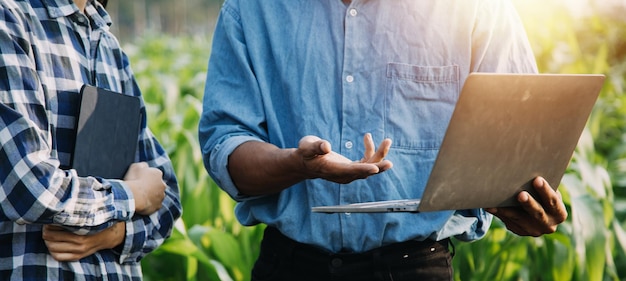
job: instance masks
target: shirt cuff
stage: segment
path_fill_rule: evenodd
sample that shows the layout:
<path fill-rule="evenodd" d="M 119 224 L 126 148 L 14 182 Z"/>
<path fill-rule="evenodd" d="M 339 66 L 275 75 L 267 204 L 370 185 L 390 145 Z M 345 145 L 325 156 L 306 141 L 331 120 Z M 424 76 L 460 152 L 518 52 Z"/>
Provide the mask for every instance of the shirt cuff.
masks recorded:
<path fill-rule="evenodd" d="M 135 202 L 133 194 L 131 190 L 123 181 L 119 180 L 110 180 L 111 185 L 111 189 L 113 196 L 113 207 L 115 211 L 115 217 L 117 221 L 128 221 L 134 216 L 135 212 Z"/>
<path fill-rule="evenodd" d="M 122 264 L 135 263 L 139 262 L 144 255 L 143 248 L 145 242 L 148 238 L 145 236 L 147 235 L 146 231 L 143 231 L 143 227 L 139 225 L 136 225 L 134 220 L 130 220 L 125 223 L 126 228 L 124 242 L 120 245 L 114 249 L 114 252 L 119 255 L 119 263 Z M 142 227 L 142 230 L 137 231 L 136 227 Z"/>
<path fill-rule="evenodd" d="M 228 139 L 215 147 L 210 155 L 210 171 L 217 185 L 221 187 L 226 192 L 236 201 L 244 201 L 255 197 L 248 196 L 241 194 L 233 182 L 228 170 L 228 160 L 233 151 L 240 145 L 249 141 L 256 141 L 263 142 L 261 139 L 250 136 L 235 136 Z"/>
<path fill-rule="evenodd" d="M 468 210 L 456 210 L 452 216 L 443 228 L 438 233 L 437 241 L 449 237 L 454 237 L 461 241 L 472 241 L 480 239 L 485 236 L 491 224 L 493 216 L 482 209 L 470 209 Z"/>
<path fill-rule="evenodd" d="M 63 225 L 75 233 L 81 235 L 96 233 L 109 227 L 118 221 L 127 221 L 131 219 L 135 212 L 135 202 L 131 190 L 120 180 L 109 180 L 101 183 L 103 189 L 98 189 L 98 187 L 87 185 L 79 185 L 73 189 L 77 190 L 72 194 L 73 198 L 67 205 L 68 206 L 65 211 L 58 214 L 53 218 L 54 223 Z M 96 196 L 87 196 L 80 193 L 82 189 L 92 188 L 95 193 L 85 192 Z M 89 181 L 97 182 L 91 179 Z"/>

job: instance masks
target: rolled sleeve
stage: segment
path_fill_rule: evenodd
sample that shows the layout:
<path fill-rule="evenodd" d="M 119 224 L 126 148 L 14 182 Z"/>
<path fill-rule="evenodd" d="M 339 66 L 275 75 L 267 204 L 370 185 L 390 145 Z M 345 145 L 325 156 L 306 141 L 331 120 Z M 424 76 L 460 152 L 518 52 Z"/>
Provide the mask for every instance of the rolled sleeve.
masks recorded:
<path fill-rule="evenodd" d="M 217 184 L 235 200 L 238 201 L 244 201 L 252 197 L 241 194 L 233 182 L 233 181 L 228 170 L 228 158 L 237 147 L 242 144 L 249 141 L 262 141 L 261 139 L 251 136 L 236 136 L 227 139 L 214 147 L 212 151 L 206 159 L 207 163 L 208 171 Z"/>
<path fill-rule="evenodd" d="M 437 240 L 444 239 L 448 237 L 454 237 L 462 241 L 474 241 L 483 238 L 486 234 L 494 217 L 483 209 L 471 209 L 469 210 L 461 210 L 454 212 L 454 215 L 450 217 L 442 229 L 435 233 L 430 238 Z"/>
<path fill-rule="evenodd" d="M 66 208 L 61 212 L 55 215 L 53 219 L 54 223 L 61 225 L 77 234 L 83 235 L 96 233 L 111 226 L 118 221 L 128 221 L 135 215 L 135 202 L 131 191 L 122 181 L 116 180 L 105 181 L 103 185 L 108 191 L 106 196 L 98 197 L 80 196 L 82 195 L 74 196 L 72 199 L 65 202 Z M 89 181 L 92 178 L 81 178 L 81 182 Z M 74 188 L 80 192 L 88 192 L 79 188 Z M 94 179 L 93 183 L 98 183 Z"/>

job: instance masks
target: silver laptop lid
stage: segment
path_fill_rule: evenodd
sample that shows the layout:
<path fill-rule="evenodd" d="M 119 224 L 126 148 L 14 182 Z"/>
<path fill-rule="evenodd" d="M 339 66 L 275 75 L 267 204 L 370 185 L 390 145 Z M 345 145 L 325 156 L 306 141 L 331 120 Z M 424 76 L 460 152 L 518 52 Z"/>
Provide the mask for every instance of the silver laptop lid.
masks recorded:
<path fill-rule="evenodd" d="M 412 200 L 420 211 L 453 210 L 517 205 L 515 198 L 523 189 L 534 193 L 531 182 L 536 176 L 543 176 L 553 188 L 557 188 L 566 169 L 603 84 L 604 75 L 586 74 L 507 74 L 473 73 L 466 80 L 421 200 Z M 393 200 L 333 206 L 313 207 L 314 212 L 368 212 L 415 211 L 394 207 L 407 200 Z"/>
<path fill-rule="evenodd" d="M 604 79 L 604 75 L 521 74 L 496 74 L 476 73 L 470 75 L 463 88 L 423 195 L 419 211 L 450 210 L 511 206 L 518 205 L 516 197 L 523 189 L 533 194 L 532 180 L 538 176 L 543 176 L 554 189 L 558 187 L 601 89 Z"/>

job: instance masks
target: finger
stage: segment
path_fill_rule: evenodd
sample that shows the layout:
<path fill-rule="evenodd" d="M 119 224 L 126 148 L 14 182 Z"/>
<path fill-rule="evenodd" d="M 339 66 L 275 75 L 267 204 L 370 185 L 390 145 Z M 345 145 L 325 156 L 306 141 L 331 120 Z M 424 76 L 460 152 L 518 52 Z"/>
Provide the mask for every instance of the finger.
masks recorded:
<path fill-rule="evenodd" d="M 509 222 L 519 224 L 518 221 L 521 221 L 521 217 L 524 215 L 520 210 L 519 208 L 513 208 L 502 207 L 498 208 L 494 208 L 484 209 L 486 210 L 504 222 Z"/>
<path fill-rule="evenodd" d="M 336 166 L 336 168 L 333 172 L 333 176 L 329 177 L 335 182 L 342 183 L 348 183 L 358 179 L 364 179 L 368 177 L 376 174 L 380 172 L 379 167 L 378 169 L 377 165 L 366 163 L 360 163 L 357 162 L 349 164 Z"/>
<path fill-rule="evenodd" d="M 561 194 L 558 190 L 554 190 L 545 179 L 541 177 L 536 177 L 533 182 L 534 187 L 541 200 L 542 205 L 546 212 L 554 218 L 557 221 L 561 222 L 565 220 L 567 216 L 567 212 L 564 205 Z"/>
<path fill-rule="evenodd" d="M 559 192 L 555 191 L 543 177 L 538 177 L 533 180 L 533 185 L 540 201 L 535 200 L 528 194 L 521 193 L 518 199 L 523 200 L 525 196 L 529 197 L 530 204 L 522 205 L 523 206 L 527 206 L 526 210 L 530 213 L 534 210 L 535 218 L 547 224 L 562 223 L 567 217 L 567 212 Z M 541 210 L 541 216 L 538 216 L 538 210 Z"/>
<path fill-rule="evenodd" d="M 81 239 L 75 240 L 70 239 L 66 241 L 62 239 L 58 241 L 44 239 L 44 242 L 50 253 L 56 260 L 61 261 L 70 261 L 77 260 L 86 256 L 93 254 L 96 250 L 90 246 Z M 74 234 L 68 233 L 78 238 L 82 237 Z"/>
<path fill-rule="evenodd" d="M 331 146 L 329 142 L 324 140 L 320 140 L 312 145 L 311 147 L 305 148 L 303 154 L 302 152 L 302 157 L 306 160 L 310 160 L 315 158 L 321 155 L 329 154 L 332 150 Z"/>
<path fill-rule="evenodd" d="M 305 160 L 309 160 L 314 158 L 320 155 L 326 154 L 332 151 L 330 143 L 315 136 L 305 136 L 299 141 L 298 148 L 302 156 Z"/>
<path fill-rule="evenodd" d="M 77 245 L 82 245 L 88 237 L 83 235 L 78 235 L 68 231 L 58 226 L 46 225 L 42 230 L 42 238 L 46 241 L 62 245 L 69 245 L 66 247 L 74 247 L 74 250 L 78 250 L 82 251 L 82 249 L 76 249 Z"/>
<path fill-rule="evenodd" d="M 523 208 L 530 213 L 534 211 L 540 211 L 546 213 L 545 204 L 550 201 L 552 197 L 557 197 L 556 193 L 552 189 L 545 179 L 541 177 L 536 177 L 532 183 L 537 195 L 538 195 L 538 199 L 531 196 L 528 192 L 524 191 L 519 193 L 517 199 Z"/>
<path fill-rule="evenodd" d="M 76 244 L 67 242 L 63 242 L 44 240 L 46 245 L 48 248 L 50 252 L 61 253 L 77 253 L 81 250 L 79 249 L 80 245 L 81 244 Z"/>
<path fill-rule="evenodd" d="M 556 230 L 556 224 L 553 217 L 545 211 L 541 203 L 535 200 L 528 192 L 524 191 L 519 194 L 517 199 L 520 204 L 520 208 L 498 208 L 494 214 L 507 224 L 507 229 L 510 226 L 515 225 L 515 231 L 520 235 L 528 235 L 536 237 L 543 234 L 552 233 Z"/>
<path fill-rule="evenodd" d="M 557 197 L 556 193 L 547 182 L 544 178 L 540 177 L 536 177 L 533 181 L 533 186 L 539 197 L 542 201 L 547 203 L 551 201 L 551 198 L 556 198 Z"/>
<path fill-rule="evenodd" d="M 485 208 L 484 210 L 489 213 L 495 216 L 496 216 L 497 211 L 498 213 L 498 208 Z"/>
<path fill-rule="evenodd" d="M 52 243 L 46 242 L 46 245 L 50 254 L 55 260 L 60 261 L 75 261 L 87 256 L 94 253 L 93 252 L 85 253 L 75 249 L 76 247 L 81 245 L 60 245 L 56 243 Z"/>
<path fill-rule="evenodd" d="M 132 180 L 137 178 L 141 170 L 149 167 L 147 163 L 145 162 L 139 162 L 135 163 L 132 163 L 124 176 L 124 180 Z"/>
<path fill-rule="evenodd" d="M 317 142 L 321 140 L 319 137 L 309 135 L 301 138 L 299 142 L 298 147 L 302 149 L 312 149 L 312 146 Z"/>
<path fill-rule="evenodd" d="M 58 252 L 50 252 L 51 256 L 56 260 L 62 262 L 66 262 L 77 261 L 82 258 L 80 255 L 70 253 Z"/>
<path fill-rule="evenodd" d="M 66 230 L 62 227 L 57 225 L 47 224 L 48 225 L 44 225 L 43 228 L 49 231 L 64 231 Z"/>
<path fill-rule="evenodd" d="M 377 165 L 379 169 L 379 173 L 383 172 L 392 168 L 393 167 L 393 163 L 391 161 L 387 160 L 383 160 L 383 161 L 377 163 Z"/>
<path fill-rule="evenodd" d="M 505 221 L 506 228 L 510 231 L 518 235 L 523 236 L 532 236 L 536 237 L 541 235 L 541 234 L 537 232 L 532 232 L 534 233 L 529 232 L 527 228 L 526 228 L 514 221 L 507 221 L 506 223 Z"/>
<path fill-rule="evenodd" d="M 505 207 L 501 208 L 490 208 L 484 209 L 500 219 L 505 225 L 507 229 L 518 235 L 529 236 L 537 236 L 541 234 L 540 231 L 536 230 L 532 223 L 527 220 L 527 214 L 519 208 L 510 208 Z"/>
<path fill-rule="evenodd" d="M 537 222 L 542 225 L 548 225 L 548 216 L 546 213 L 546 211 L 540 202 L 539 202 L 526 191 L 522 191 L 518 195 L 517 199 L 523 209 L 527 214 L 529 216 Z"/>
<path fill-rule="evenodd" d="M 140 168 L 147 168 L 149 167 L 147 163 L 145 162 L 139 162 L 131 164 L 131 167 Z"/>
<path fill-rule="evenodd" d="M 374 156 L 374 157 L 371 158 L 370 163 L 374 163 L 383 161 L 383 160 L 387 155 L 389 151 L 391 144 L 391 139 L 388 138 L 383 140 L 379 146 L 379 147 Z"/>
<path fill-rule="evenodd" d="M 372 136 L 370 133 L 366 133 L 364 136 L 363 140 L 365 149 L 364 158 L 363 156 L 362 162 L 368 162 L 370 158 L 374 156 L 375 152 L 375 146 L 373 141 Z"/>
<path fill-rule="evenodd" d="M 320 140 L 319 143 L 318 148 L 319 146 L 319 150 L 318 154 L 321 155 L 327 154 L 331 152 L 332 150 L 331 143 L 325 140 Z"/>
<path fill-rule="evenodd" d="M 71 240 L 71 238 L 68 238 L 68 235 L 73 235 L 72 233 L 68 232 L 57 226 L 49 225 L 45 225 L 42 230 L 42 238 L 47 241 L 52 241 L 59 242 L 64 241 L 66 242 Z"/>
<path fill-rule="evenodd" d="M 375 153 L 372 152 L 372 153 L 368 158 L 364 159 L 366 164 L 367 163 L 378 163 L 382 161 L 386 158 L 388 151 L 389 153 L 389 148 L 391 145 L 391 139 L 384 139 L 380 144 L 377 149 Z M 372 139 L 372 144 L 373 146 L 373 141 Z M 372 146 L 372 150 L 374 147 Z"/>

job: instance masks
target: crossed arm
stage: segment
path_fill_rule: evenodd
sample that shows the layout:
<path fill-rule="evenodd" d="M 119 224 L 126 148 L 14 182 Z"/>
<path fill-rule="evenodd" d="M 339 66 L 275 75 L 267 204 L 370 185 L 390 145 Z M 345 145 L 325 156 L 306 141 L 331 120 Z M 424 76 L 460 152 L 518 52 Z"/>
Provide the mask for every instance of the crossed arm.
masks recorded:
<path fill-rule="evenodd" d="M 48 249 L 53 258 L 59 261 L 75 261 L 95 253 L 95 252 L 106 249 L 112 249 L 118 246 L 124 242 L 125 234 L 126 230 L 124 222 L 119 222 L 114 225 L 97 234 L 89 235 L 79 235 L 72 233 L 57 225 L 44 225 L 42 238 L 43 238 Z"/>
<path fill-rule="evenodd" d="M 48 224 L 43 226 L 42 237 L 51 255 L 58 261 L 74 261 L 93 254 L 98 251 L 106 249 L 112 249 L 124 244 L 127 235 L 126 230 L 126 222 L 119 222 L 96 234 L 86 235 L 81 235 L 75 234 L 58 225 Z M 132 164 L 125 177 L 125 182 L 133 192 L 137 214 L 142 215 L 149 215 L 160 209 L 164 198 L 166 185 L 161 178 L 163 174 L 159 169 L 149 167 L 147 163 L 142 162 Z"/>
<path fill-rule="evenodd" d="M 533 180 L 535 190 L 539 196 L 535 198 L 525 191 L 521 192 L 517 197 L 520 207 L 493 208 L 485 209 L 505 223 L 506 227 L 512 232 L 522 236 L 533 236 L 535 237 L 555 232 L 558 225 L 567 219 L 568 214 L 561 196 L 560 192 L 552 189 L 545 179 L 538 177 Z"/>

